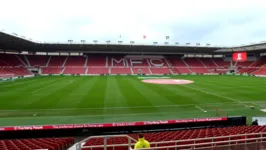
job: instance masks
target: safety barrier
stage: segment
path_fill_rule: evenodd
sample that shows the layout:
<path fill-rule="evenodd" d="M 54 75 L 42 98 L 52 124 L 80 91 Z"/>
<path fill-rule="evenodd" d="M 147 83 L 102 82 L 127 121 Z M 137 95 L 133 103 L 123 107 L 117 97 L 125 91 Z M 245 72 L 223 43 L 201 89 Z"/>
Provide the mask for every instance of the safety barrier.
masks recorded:
<path fill-rule="evenodd" d="M 252 147 L 252 149 L 261 149 L 262 147 L 266 147 L 266 132 L 262 132 L 264 133 L 256 133 L 242 134 L 226 136 L 213 137 L 203 138 L 192 139 L 182 140 L 168 141 L 154 142 L 150 142 L 152 148 L 146 150 L 154 149 L 163 150 L 187 149 L 209 150 L 214 149 L 219 149 L 219 148 L 223 149 L 227 147 L 232 149 L 232 147 L 241 147 L 241 149 L 244 149 L 248 147 Z M 76 147 L 77 149 L 78 150 L 84 149 L 89 150 L 95 150 L 101 148 L 104 150 L 114 150 L 118 150 L 122 147 L 128 147 L 128 149 L 132 149 L 137 140 L 127 135 L 109 135 L 107 136 L 95 136 L 89 137 L 85 139 L 78 143 Z M 110 138 L 114 138 L 117 137 L 125 137 L 129 140 L 127 144 L 107 144 L 107 139 Z M 96 138 L 104 138 L 104 145 L 84 146 L 83 146 L 86 142 L 87 141 Z"/>

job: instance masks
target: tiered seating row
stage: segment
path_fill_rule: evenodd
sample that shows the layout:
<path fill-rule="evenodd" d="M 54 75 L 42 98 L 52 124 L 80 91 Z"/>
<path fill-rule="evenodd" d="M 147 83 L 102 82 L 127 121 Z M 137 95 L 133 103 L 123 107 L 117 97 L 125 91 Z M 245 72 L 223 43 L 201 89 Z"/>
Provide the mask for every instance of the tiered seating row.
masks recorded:
<path fill-rule="evenodd" d="M 254 72 L 253 73 L 253 74 L 258 75 L 266 75 L 266 66 L 263 67 L 258 70 Z"/>
<path fill-rule="evenodd" d="M 85 74 L 86 70 L 86 68 L 74 67 L 66 67 L 63 73 L 64 74 Z"/>
<path fill-rule="evenodd" d="M 0 54 L 0 66 L 24 66 L 25 62 L 20 61 L 17 56 L 18 55 L 8 54 Z"/>
<path fill-rule="evenodd" d="M 242 134 L 255 133 L 266 132 L 266 126 L 239 126 L 235 127 L 218 128 L 200 129 L 183 130 L 175 131 L 157 132 L 149 133 L 145 133 L 144 135 L 146 140 L 150 142 L 155 142 L 172 141 L 174 143 L 158 145 L 156 146 L 169 146 L 177 144 L 180 145 L 189 144 L 193 144 L 194 142 L 193 141 L 189 142 L 174 142 L 174 141 L 181 140 L 195 139 L 202 138 L 216 137 L 223 136 L 237 135 Z M 109 145 L 118 144 L 127 144 L 129 140 L 125 137 L 109 137 L 107 141 L 108 146 Z M 85 146 L 90 146 L 103 145 L 104 139 L 102 138 L 92 138 L 87 141 L 84 145 Z M 137 134 L 129 134 L 129 136 L 137 140 L 138 136 Z M 229 140 L 229 138 L 224 138 L 226 139 L 215 139 L 214 142 L 224 140 Z M 116 147 L 115 150 L 121 150 L 127 148 L 125 147 Z M 205 141 L 200 141 L 199 139 L 198 143 L 207 142 Z M 101 150 L 104 148 L 97 148 L 97 150 Z M 154 147 L 155 145 L 151 145 L 151 147 Z M 212 141 L 211 139 L 210 142 Z"/>
<path fill-rule="evenodd" d="M 30 64 L 30 66 L 46 66 L 49 58 L 51 56 L 34 55 L 36 56 L 30 55 L 26 55 L 26 57 L 28 60 Z"/>
<path fill-rule="evenodd" d="M 27 70 L 22 68 L 24 66 L 41 66 L 43 74 L 92 74 L 135 74 L 139 73 L 139 69 L 145 74 L 160 74 L 183 73 L 225 73 L 227 68 L 230 66 L 230 62 L 226 62 L 221 58 L 183 58 L 172 56 L 167 56 L 167 58 L 153 58 L 155 59 L 147 58 L 131 58 L 126 58 L 122 55 L 88 55 L 87 57 L 81 56 L 62 56 L 22 55 L 0 54 L 0 67 L 15 67 L 12 69 L 1 69 L 0 73 L 5 74 L 26 75 L 30 74 Z M 237 72 L 240 73 L 265 74 L 264 68 L 260 69 L 260 67 L 266 64 L 266 57 L 261 57 L 260 61 L 253 62 L 249 62 L 237 63 L 236 67 L 244 67 Z M 226 70 L 219 70 L 224 68 Z"/>
<path fill-rule="evenodd" d="M 58 150 L 65 150 L 67 149 L 74 144 L 74 139 L 72 138 L 43 138 L 41 139 L 30 139 L 12 140 L 0 140 L 0 150 L 24 150 L 39 149 Z"/>
<path fill-rule="evenodd" d="M 20 76 L 29 75 L 30 74 L 28 70 L 24 68 L 0 68 L 0 74 L 3 75 L 7 74 L 15 76 Z"/>
<path fill-rule="evenodd" d="M 81 56 L 71 56 L 73 57 L 68 57 L 68 61 L 67 59 L 65 66 L 68 66 L 66 67 L 71 66 L 73 66 L 71 67 L 76 66 L 81 67 L 85 66 L 86 58 L 87 57 Z"/>
<path fill-rule="evenodd" d="M 42 74 L 61 74 L 61 73 L 63 70 L 63 68 L 43 68 L 42 70 Z"/>

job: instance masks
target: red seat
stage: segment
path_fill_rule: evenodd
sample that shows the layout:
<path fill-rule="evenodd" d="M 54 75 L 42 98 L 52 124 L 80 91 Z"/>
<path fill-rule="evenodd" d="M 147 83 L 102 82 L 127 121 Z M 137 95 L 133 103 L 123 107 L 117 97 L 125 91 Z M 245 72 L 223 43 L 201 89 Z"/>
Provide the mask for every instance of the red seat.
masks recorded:
<path fill-rule="evenodd" d="M 42 139 L 30 139 L 12 140 L 0 140 L 0 150 L 23 150 L 40 149 L 57 150 L 61 150 L 68 149 L 74 143 L 74 139 L 72 138 L 44 138 Z"/>

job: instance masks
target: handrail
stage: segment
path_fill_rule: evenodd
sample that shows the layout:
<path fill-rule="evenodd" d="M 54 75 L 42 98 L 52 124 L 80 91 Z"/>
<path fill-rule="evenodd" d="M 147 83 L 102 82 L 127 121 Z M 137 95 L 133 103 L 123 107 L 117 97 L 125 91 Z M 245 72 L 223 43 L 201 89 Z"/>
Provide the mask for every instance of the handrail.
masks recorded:
<path fill-rule="evenodd" d="M 259 140 L 266 139 L 266 137 L 261 137 L 263 138 L 252 138 L 244 139 L 234 140 L 222 141 L 214 142 L 198 143 L 191 144 L 181 145 L 166 146 L 156 147 L 152 147 L 153 150 L 154 149 L 160 149 L 175 148 L 190 147 L 200 146 L 209 145 L 215 146 L 218 147 L 215 145 L 220 144 L 226 143 L 237 142 L 234 144 L 229 144 L 228 146 L 238 145 L 243 144 L 253 144 L 251 143 L 247 143 L 247 141 L 250 141 L 257 140 L 257 141 L 252 143 L 258 143 L 258 139 Z M 151 148 L 144 148 L 142 149 L 137 149 L 140 150 L 150 150 Z M 240 143 L 240 144 L 238 143 L 243 141 L 245 141 L 245 143 Z M 225 145 L 220 145 L 223 146 L 227 146 Z M 266 142 L 265 140 L 264 142 Z"/>
<path fill-rule="evenodd" d="M 260 138 L 250 138 L 246 139 L 232 140 L 224 141 L 210 142 L 189 144 L 181 145 L 164 146 L 158 147 L 152 147 L 153 150 L 154 149 L 159 149 L 174 148 L 191 147 L 199 146 L 210 145 L 218 147 L 217 146 L 217 144 L 221 144 L 226 143 L 237 142 L 234 144 L 230 144 L 230 146 L 235 145 L 246 144 L 258 143 L 259 139 L 261 141 L 265 139 L 266 139 L 266 137 L 262 137 Z M 106 145 L 106 147 L 113 147 L 124 146 L 128 146 L 128 144 L 118 144 L 116 145 Z M 86 146 L 81 148 L 94 148 L 103 147 L 103 145 L 101 146 L 97 145 L 99 146 Z M 137 149 L 140 150 L 150 150 L 151 148 L 144 148 L 142 149 Z M 256 142 L 248 143 L 246 142 L 249 141 L 254 141 L 252 140 L 256 140 Z M 241 143 L 239 144 L 239 142 L 242 142 L 245 141 L 245 143 Z M 224 146 L 226 145 L 221 145 Z M 264 142 L 266 142 L 265 140 Z"/>
<path fill-rule="evenodd" d="M 135 144 L 137 141 L 137 140 L 127 135 L 107 135 L 103 136 L 92 136 L 85 139 L 81 141 L 76 145 L 76 149 L 79 150 L 81 150 L 81 148 L 84 148 L 80 145 L 83 143 L 89 140 L 89 139 L 100 138 L 104 138 L 104 145 L 101 145 L 97 147 L 104 147 L 105 144 L 106 145 L 105 150 L 106 150 L 107 145 L 108 147 L 110 146 L 108 145 L 107 144 L 107 139 L 110 137 L 126 137 L 128 138 L 128 142 L 127 144 L 123 144 L 122 146 L 126 146 L 131 147 L 131 141 L 134 141 Z M 85 147 L 87 147 L 86 145 Z"/>
<path fill-rule="evenodd" d="M 212 144 L 213 145 L 225 143 L 246 141 L 259 140 L 266 139 L 266 137 L 261 136 L 264 135 L 266 135 L 266 132 L 263 132 L 259 133 L 255 133 L 241 134 L 225 136 L 212 137 L 204 138 L 191 139 L 181 140 L 166 141 L 156 142 L 152 142 L 149 144 L 155 144 L 155 147 L 152 147 L 157 149 L 164 148 L 185 147 L 190 146 L 195 146 L 208 145 Z M 88 139 L 99 138 L 106 138 L 106 142 L 108 137 L 126 137 L 130 140 L 134 141 L 134 143 L 128 142 L 130 143 L 124 144 L 111 144 L 107 145 L 107 143 L 103 145 L 85 146 L 81 147 L 81 145 L 80 145 L 80 149 L 83 148 L 92 148 L 105 147 L 103 148 L 111 147 L 126 146 L 130 147 L 137 142 L 137 140 L 127 135 L 111 135 L 107 136 L 93 136 L 85 139 L 80 142 L 80 144 L 86 142 Z M 183 142 L 194 142 L 194 144 L 183 145 L 165 146 L 161 147 L 157 147 L 158 144 L 178 143 L 182 143 Z M 197 143 L 195 142 L 200 141 L 203 140 L 212 140 L 212 142 L 207 142 Z M 242 137 L 244 136 L 246 138 L 242 139 L 232 140 L 232 138 L 237 137 Z M 228 140 L 224 141 L 215 141 L 213 140 L 220 139 L 225 139 L 223 138 L 228 138 Z M 249 138 L 246 136 L 254 136 L 256 135 L 260 135 L 260 137 L 253 138 Z"/>

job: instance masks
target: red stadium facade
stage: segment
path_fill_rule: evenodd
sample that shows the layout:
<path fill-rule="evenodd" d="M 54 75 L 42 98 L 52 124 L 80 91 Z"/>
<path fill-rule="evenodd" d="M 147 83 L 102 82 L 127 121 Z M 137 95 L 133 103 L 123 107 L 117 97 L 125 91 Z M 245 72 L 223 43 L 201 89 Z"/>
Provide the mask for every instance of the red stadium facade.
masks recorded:
<path fill-rule="evenodd" d="M 261 57 L 255 61 L 237 62 L 227 61 L 222 58 L 182 58 L 178 56 L 150 55 L 107 55 L 87 54 L 83 56 L 54 56 L 32 55 L 10 54 L 0 54 L 0 74 L 13 74 L 16 76 L 24 76 L 34 74 L 30 71 L 33 70 L 39 74 L 72 74 L 89 75 L 112 74 L 125 74 L 129 75 L 140 74 L 152 75 L 159 74 L 216 74 L 223 74 L 229 71 L 230 69 L 235 71 L 240 74 L 246 73 L 256 75 L 266 75 L 264 64 L 266 63 L 266 57 Z"/>

